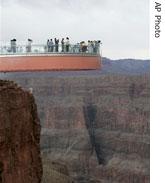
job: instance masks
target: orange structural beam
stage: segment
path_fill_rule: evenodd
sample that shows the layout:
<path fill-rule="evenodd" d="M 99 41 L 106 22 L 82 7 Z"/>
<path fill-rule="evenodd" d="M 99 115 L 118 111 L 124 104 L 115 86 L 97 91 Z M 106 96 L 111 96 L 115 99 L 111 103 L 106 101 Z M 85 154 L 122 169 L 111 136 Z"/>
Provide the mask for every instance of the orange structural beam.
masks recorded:
<path fill-rule="evenodd" d="M 100 56 L 86 55 L 81 55 L 67 54 L 59 55 L 55 54 L 57 55 L 20 55 L 0 56 L 0 72 L 29 71 L 35 71 L 54 70 L 89 70 L 100 69 L 101 67 L 101 58 Z"/>

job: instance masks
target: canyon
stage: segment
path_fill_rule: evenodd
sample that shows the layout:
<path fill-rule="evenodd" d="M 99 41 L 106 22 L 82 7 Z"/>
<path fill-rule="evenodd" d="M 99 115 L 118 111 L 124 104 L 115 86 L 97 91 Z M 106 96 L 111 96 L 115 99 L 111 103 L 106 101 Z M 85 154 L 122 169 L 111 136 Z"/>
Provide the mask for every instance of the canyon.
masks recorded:
<path fill-rule="evenodd" d="M 149 183 L 150 137 L 150 110 L 149 108 L 150 80 L 148 72 L 140 73 L 123 73 L 107 72 L 107 66 L 105 72 L 101 71 L 95 72 L 91 71 L 79 72 L 57 72 L 15 73 L 5 74 L 0 77 L 14 81 L 25 90 L 33 93 L 38 107 L 38 112 L 42 128 L 41 133 L 41 148 L 43 164 L 43 182 L 49 179 L 50 183 L 56 182 L 57 175 L 59 176 L 58 183 L 66 182 L 83 183 Z"/>

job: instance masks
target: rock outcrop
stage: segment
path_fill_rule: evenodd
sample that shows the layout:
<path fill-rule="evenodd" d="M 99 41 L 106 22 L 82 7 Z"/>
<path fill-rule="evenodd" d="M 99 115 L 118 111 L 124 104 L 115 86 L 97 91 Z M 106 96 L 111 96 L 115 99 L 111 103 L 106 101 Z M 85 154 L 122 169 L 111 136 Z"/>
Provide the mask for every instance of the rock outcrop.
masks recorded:
<path fill-rule="evenodd" d="M 28 92 L 23 91 L 22 89 L 12 82 L 0 80 L 0 183 L 40 183 L 42 176 L 42 166 L 40 154 L 40 128 L 39 119 L 37 115 L 37 110 L 35 102 L 33 96 Z"/>
<path fill-rule="evenodd" d="M 149 132 L 149 75 L 113 75 L 111 74 L 87 76 L 58 76 L 52 72 L 47 75 L 40 73 L 33 75 L 19 77 L 19 74 L 12 78 L 12 75 L 8 76 L 26 88 L 33 88 L 33 93 L 37 102 L 42 126 L 41 141 L 42 155 L 52 161 L 57 161 L 64 162 L 68 166 L 68 170 L 75 183 L 88 183 L 92 182 L 109 183 L 149 183 L 149 151 L 150 147 Z"/>

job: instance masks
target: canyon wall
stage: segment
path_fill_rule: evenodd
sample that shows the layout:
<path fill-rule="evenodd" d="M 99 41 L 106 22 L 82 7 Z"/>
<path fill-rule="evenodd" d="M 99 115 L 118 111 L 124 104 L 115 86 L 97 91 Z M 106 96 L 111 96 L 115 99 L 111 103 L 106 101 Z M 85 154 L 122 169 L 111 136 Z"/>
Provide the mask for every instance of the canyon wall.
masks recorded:
<path fill-rule="evenodd" d="M 41 129 L 38 116 L 37 115 L 37 110 L 35 102 L 33 96 L 28 92 L 23 91 L 22 89 L 12 82 L 0 80 L 0 183 L 40 183 L 42 176 L 42 166 L 40 152 L 40 129 Z"/>
<path fill-rule="evenodd" d="M 53 73 L 46 75 L 41 72 L 34 75 L 30 73 L 25 76 L 19 74 L 15 76 L 10 75 L 8 78 L 16 81 L 27 90 L 32 90 L 37 102 L 39 115 L 41 120 L 42 129 L 41 136 L 41 142 L 42 156 L 50 162 L 50 166 L 53 161 L 59 162 L 67 165 L 69 173 L 72 177 L 75 183 L 100 183 L 149 183 L 149 151 L 150 147 L 149 132 L 149 74 L 137 75 L 108 74 L 102 75 L 90 75 L 61 76 Z"/>

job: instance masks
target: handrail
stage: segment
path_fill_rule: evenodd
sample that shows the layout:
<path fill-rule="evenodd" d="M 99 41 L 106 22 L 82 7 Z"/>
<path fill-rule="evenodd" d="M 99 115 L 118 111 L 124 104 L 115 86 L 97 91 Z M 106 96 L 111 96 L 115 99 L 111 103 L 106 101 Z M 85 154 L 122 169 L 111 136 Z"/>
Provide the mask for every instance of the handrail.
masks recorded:
<path fill-rule="evenodd" d="M 100 44 L 87 44 L 89 45 L 81 44 L 68 44 L 70 45 L 62 44 L 45 45 L 37 44 L 30 44 L 28 45 L 4 45 L 0 46 L 0 55 L 18 55 L 37 54 L 52 54 L 50 53 L 59 54 L 87 54 L 96 55 L 100 55 Z"/>

